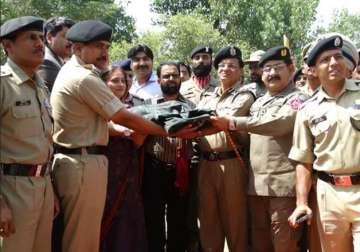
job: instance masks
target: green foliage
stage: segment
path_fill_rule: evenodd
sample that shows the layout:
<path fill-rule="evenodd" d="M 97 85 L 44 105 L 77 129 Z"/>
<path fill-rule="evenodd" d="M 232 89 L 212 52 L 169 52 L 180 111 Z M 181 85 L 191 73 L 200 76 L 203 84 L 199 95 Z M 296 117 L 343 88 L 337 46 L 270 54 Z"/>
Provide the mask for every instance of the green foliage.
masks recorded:
<path fill-rule="evenodd" d="M 349 13 L 347 9 L 343 9 L 341 10 L 335 10 L 333 15 L 332 22 L 326 27 L 317 27 L 314 36 L 324 33 L 333 32 L 338 32 L 348 37 L 354 42 L 358 49 L 360 46 L 360 13 L 352 14 Z"/>
<path fill-rule="evenodd" d="M 1 23 L 2 23 L 11 18 L 27 15 L 39 16 L 45 19 L 55 16 L 66 16 L 77 21 L 88 19 L 99 19 L 108 24 L 114 28 L 114 40 L 118 41 L 123 40 L 130 42 L 134 37 L 135 26 L 134 25 L 134 19 L 126 14 L 122 5 L 115 4 L 113 0 L 54 0 L 50 1 L 44 0 L 0 0 L 2 10 L 1 13 Z"/>
<path fill-rule="evenodd" d="M 216 51 L 221 47 L 227 43 L 217 30 L 213 28 L 209 20 L 203 15 L 194 13 L 190 14 L 181 14 L 181 13 L 168 18 L 162 31 L 145 33 L 138 38 L 134 40 L 131 46 L 127 43 L 117 43 L 112 45 L 111 52 L 111 59 L 126 58 L 127 50 L 132 46 L 136 44 L 146 44 L 153 50 L 154 56 L 154 68 L 159 65 L 160 62 L 172 60 L 180 61 L 189 61 L 189 55 L 192 49 L 196 46 L 202 44 L 211 46 Z"/>
<path fill-rule="evenodd" d="M 169 18 L 165 25 L 165 29 L 163 33 L 163 41 L 161 45 L 162 58 L 187 61 L 190 53 L 193 48 L 202 44 L 211 46 L 215 52 L 226 43 L 225 39 L 221 35 L 216 29 L 214 29 L 210 21 L 203 15 L 195 13 L 190 14 L 178 14 Z"/>
<path fill-rule="evenodd" d="M 154 0 L 151 5 L 151 9 L 155 12 L 161 14 L 168 15 L 175 15 L 179 13 L 191 13 L 195 9 L 199 10 L 201 14 L 209 14 L 210 12 L 210 5 L 208 0 Z"/>
<path fill-rule="evenodd" d="M 283 35 L 287 35 L 290 40 L 290 45 L 293 50 L 298 51 L 309 39 L 307 35 L 311 25 L 315 18 L 316 11 L 315 10 L 320 0 L 310 0 L 306 1 L 298 0 L 270 0 L 266 1 L 258 0 L 234 0 L 228 1 L 210 0 L 212 11 L 212 20 L 219 19 L 219 28 L 224 36 L 226 36 L 229 41 L 233 42 L 240 39 L 246 42 L 251 48 L 258 49 L 266 49 L 283 43 Z"/>

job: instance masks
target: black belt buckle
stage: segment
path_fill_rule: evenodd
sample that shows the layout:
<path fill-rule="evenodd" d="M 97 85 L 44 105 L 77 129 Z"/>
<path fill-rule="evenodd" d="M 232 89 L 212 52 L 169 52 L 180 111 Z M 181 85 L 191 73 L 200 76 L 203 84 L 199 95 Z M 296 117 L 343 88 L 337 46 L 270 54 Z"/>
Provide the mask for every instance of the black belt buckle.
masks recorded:
<path fill-rule="evenodd" d="M 217 152 L 213 151 L 215 152 L 210 152 L 208 156 L 208 160 L 211 161 L 218 161 L 220 160 L 219 153 L 220 152 Z"/>

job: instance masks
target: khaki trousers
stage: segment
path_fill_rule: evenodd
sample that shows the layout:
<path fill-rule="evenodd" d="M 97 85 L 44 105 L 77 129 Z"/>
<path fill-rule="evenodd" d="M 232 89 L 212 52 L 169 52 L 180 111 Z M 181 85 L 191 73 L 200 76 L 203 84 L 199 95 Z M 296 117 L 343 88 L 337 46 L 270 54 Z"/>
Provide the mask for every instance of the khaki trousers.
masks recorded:
<path fill-rule="evenodd" d="M 51 248 L 51 232 L 54 213 L 54 196 L 50 176 L 42 177 L 8 176 L 2 176 L 0 190 L 12 211 L 16 232 L 8 238 L 4 238 L 2 244 L 0 242 L 0 251 L 5 252 L 50 252 Z"/>
<path fill-rule="evenodd" d="M 72 155 L 56 154 L 53 165 L 53 172 L 55 180 L 54 184 L 60 200 L 62 210 L 64 214 L 64 233 L 62 243 L 62 252 L 99 252 L 99 245 L 101 221 L 105 202 L 107 178 L 107 158 L 102 155 L 89 155 L 85 154 L 79 155 Z"/>
<path fill-rule="evenodd" d="M 318 226 L 321 244 L 324 252 L 360 252 L 360 186 L 358 185 L 346 187 L 334 186 L 319 179 L 317 181 L 317 196 L 319 213 Z"/>
<path fill-rule="evenodd" d="M 293 229 L 288 222 L 288 218 L 296 206 L 296 201 L 295 197 L 281 197 L 259 196 L 249 196 L 249 208 L 251 219 L 250 221 L 251 225 L 251 234 L 252 252 L 296 252 L 300 250 L 298 245 L 301 235 L 301 228 Z"/>
<path fill-rule="evenodd" d="M 237 159 L 230 159 L 221 161 L 202 161 L 200 165 L 199 176 L 199 207 L 200 229 L 200 237 L 202 248 L 204 252 L 222 252 L 224 248 L 225 237 L 230 251 L 233 252 L 247 251 L 247 206 L 246 183 L 247 179 L 245 167 L 241 167 Z"/>

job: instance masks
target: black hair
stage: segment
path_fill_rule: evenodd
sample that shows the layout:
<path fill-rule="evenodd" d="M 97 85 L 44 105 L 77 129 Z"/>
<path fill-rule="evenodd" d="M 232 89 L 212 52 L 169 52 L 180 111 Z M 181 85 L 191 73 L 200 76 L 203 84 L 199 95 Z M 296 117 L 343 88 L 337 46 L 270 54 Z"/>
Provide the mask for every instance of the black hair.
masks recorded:
<path fill-rule="evenodd" d="M 139 44 L 131 48 L 128 52 L 128 58 L 132 59 L 140 52 L 144 52 L 146 55 L 147 56 L 153 60 L 154 56 L 152 51 L 147 45 L 143 45 Z"/>
<path fill-rule="evenodd" d="M 66 17 L 53 17 L 49 19 L 44 23 L 43 32 L 44 30 L 44 36 L 46 36 L 48 32 L 49 33 L 53 36 L 56 36 L 58 32 L 60 32 L 63 28 L 64 27 L 71 28 L 75 23 L 73 20 Z"/>
<path fill-rule="evenodd" d="M 187 69 L 189 76 L 191 76 L 191 72 L 192 74 L 191 69 L 191 68 L 187 63 L 183 62 L 178 62 L 179 65 L 181 66 L 181 65 L 185 67 Z"/>
<path fill-rule="evenodd" d="M 180 64 L 178 62 L 172 61 L 168 61 L 166 62 L 160 63 L 160 64 L 157 68 L 156 73 L 157 71 L 157 76 L 160 80 L 161 75 L 161 71 L 163 66 L 176 66 L 177 69 L 180 75 Z"/>

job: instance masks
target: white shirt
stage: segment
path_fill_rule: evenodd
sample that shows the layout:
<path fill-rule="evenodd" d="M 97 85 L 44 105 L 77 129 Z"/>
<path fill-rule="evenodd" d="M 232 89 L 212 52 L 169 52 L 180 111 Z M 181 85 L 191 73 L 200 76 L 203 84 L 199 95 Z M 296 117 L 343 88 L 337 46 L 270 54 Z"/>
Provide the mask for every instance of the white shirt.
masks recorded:
<path fill-rule="evenodd" d="M 140 98 L 145 100 L 153 98 L 162 96 L 162 92 L 160 86 L 160 85 L 157 81 L 157 77 L 155 73 L 154 74 L 153 72 L 148 81 L 142 84 L 139 84 L 135 77 L 132 84 L 132 85 L 129 91 L 129 93 Z"/>

